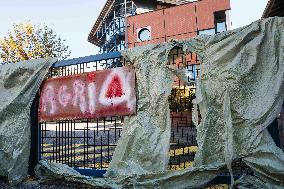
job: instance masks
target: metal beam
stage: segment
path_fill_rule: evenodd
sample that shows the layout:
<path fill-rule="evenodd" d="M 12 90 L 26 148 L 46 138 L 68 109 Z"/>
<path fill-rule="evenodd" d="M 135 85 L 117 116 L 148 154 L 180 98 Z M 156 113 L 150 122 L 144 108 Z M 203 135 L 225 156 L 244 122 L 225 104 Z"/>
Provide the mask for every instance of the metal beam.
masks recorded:
<path fill-rule="evenodd" d="M 54 66 L 51 66 L 55 68 L 60 67 L 74 65 L 79 64 L 92 62 L 104 60 L 116 58 L 119 58 L 121 55 L 122 54 L 118 51 L 114 51 L 116 52 L 105 53 L 101 54 L 93 55 L 82 57 L 76 58 L 65 60 L 59 61 L 52 65 Z"/>

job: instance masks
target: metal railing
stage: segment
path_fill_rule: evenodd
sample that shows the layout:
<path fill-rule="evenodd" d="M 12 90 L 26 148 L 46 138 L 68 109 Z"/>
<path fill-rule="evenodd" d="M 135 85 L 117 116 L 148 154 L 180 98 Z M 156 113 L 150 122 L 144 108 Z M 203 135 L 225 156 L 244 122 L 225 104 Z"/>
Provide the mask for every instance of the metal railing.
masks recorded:
<path fill-rule="evenodd" d="M 105 118 L 74 120 L 62 120 L 54 122 L 43 122 L 39 123 L 39 159 L 44 159 L 53 162 L 58 162 L 66 164 L 76 169 L 83 174 L 101 176 L 107 169 L 112 158 L 118 140 L 122 133 L 123 123 L 123 117 L 103 117 Z M 171 95 L 169 97 L 172 125 L 169 156 L 170 158 L 168 168 L 171 170 L 179 170 L 191 167 L 197 149 L 196 134 L 196 128 L 192 121 L 192 102 L 195 92 L 195 86 L 189 87 L 186 86 L 176 77 Z M 119 66 L 125 64 L 125 59 L 122 58 L 119 52 L 108 53 L 57 62 L 49 72 L 48 77 L 59 77 Z M 179 67 L 183 67 L 194 73 L 198 77 L 200 71 L 199 66 L 199 59 L 195 54 L 190 52 L 184 53 L 181 48 L 176 48 L 171 51 L 169 59 L 169 63 Z M 243 174 L 250 173 L 250 170 L 239 160 L 233 165 L 235 176 L 238 177 Z M 222 179 L 217 183 L 230 183 L 229 172 L 221 173 Z"/>
<path fill-rule="evenodd" d="M 126 16 L 133 15 L 137 14 L 136 13 L 136 6 L 133 1 L 132 1 L 127 0 L 125 6 L 125 3 L 117 3 L 112 7 L 112 11 L 110 11 L 108 15 L 104 20 L 104 21 L 100 27 L 100 28 L 96 33 L 96 40 L 102 42 L 102 43 L 100 47 L 100 53 L 105 53 L 109 52 L 120 51 L 125 49 L 125 31 L 126 27 L 125 20 Z"/>

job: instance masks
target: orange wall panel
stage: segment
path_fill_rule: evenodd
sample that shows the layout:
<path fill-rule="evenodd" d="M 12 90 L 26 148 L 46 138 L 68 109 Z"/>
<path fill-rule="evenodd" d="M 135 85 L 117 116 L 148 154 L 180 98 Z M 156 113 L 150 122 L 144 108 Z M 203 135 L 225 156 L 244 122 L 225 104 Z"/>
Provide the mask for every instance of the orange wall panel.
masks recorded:
<path fill-rule="evenodd" d="M 203 0 L 196 3 L 196 8 L 197 24 L 198 30 L 202 30 L 215 27 L 214 18 L 214 12 L 224 10 L 226 10 L 230 9 L 230 1 L 228 0 Z"/>
<path fill-rule="evenodd" d="M 163 38 L 155 39 L 151 40 L 142 42 L 135 42 L 134 44 L 135 48 L 137 46 L 141 46 L 151 44 L 156 44 L 165 42 L 165 37 L 161 37 Z"/>
<path fill-rule="evenodd" d="M 167 41 L 171 39 L 180 40 L 189 38 L 193 37 L 197 35 L 197 31 L 196 33 L 195 31 L 191 33 L 187 33 L 170 36 L 167 36 Z"/>
<path fill-rule="evenodd" d="M 159 43 L 167 41 L 171 39 L 175 39 L 179 40 L 189 38 L 197 35 L 197 31 L 216 27 L 215 26 L 214 19 L 214 12 L 219 11 L 226 10 L 230 9 L 230 0 L 204 0 L 195 2 L 173 7 L 146 13 L 139 15 L 127 17 L 127 22 L 128 27 L 127 32 L 127 40 L 129 48 L 154 43 Z M 137 29 L 144 27 L 151 27 L 151 40 L 149 41 L 141 42 L 137 40 Z"/>
<path fill-rule="evenodd" d="M 195 3 L 191 3 L 185 5 L 173 7 L 174 8 L 165 9 L 164 14 L 165 12 L 165 24 L 166 28 L 165 29 L 167 36 L 177 35 L 179 34 L 191 32 L 197 30 L 196 20 L 195 9 Z"/>
<path fill-rule="evenodd" d="M 127 19 L 128 30 L 127 37 L 128 35 L 128 40 L 131 44 L 132 43 L 137 41 L 137 30 L 138 28 L 150 26 L 151 28 L 151 38 L 153 39 L 160 38 L 164 36 L 165 36 L 164 28 L 163 11 L 164 10 L 157 10 L 159 11 L 155 11 L 139 15 L 135 16 L 132 16 Z"/>
<path fill-rule="evenodd" d="M 204 1 L 199 2 L 196 6 L 197 25 L 198 30 L 203 30 L 209 28 L 214 28 L 215 26 L 213 14 L 213 9 L 210 5 L 212 4 L 210 2 L 208 6 L 208 2 L 206 0 Z"/>

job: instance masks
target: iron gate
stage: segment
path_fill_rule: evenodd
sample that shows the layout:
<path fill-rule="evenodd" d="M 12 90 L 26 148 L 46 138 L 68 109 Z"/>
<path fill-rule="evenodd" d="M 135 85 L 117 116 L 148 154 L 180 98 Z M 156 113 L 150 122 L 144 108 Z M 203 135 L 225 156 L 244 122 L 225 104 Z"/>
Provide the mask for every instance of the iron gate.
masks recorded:
<path fill-rule="evenodd" d="M 123 117 L 103 117 L 105 118 L 74 120 L 62 120 L 54 122 L 43 122 L 39 123 L 39 159 L 44 159 L 53 162 L 57 162 L 66 164 L 74 168 L 82 174 L 96 176 L 102 176 L 108 167 L 110 162 L 118 140 L 121 135 L 123 124 Z M 197 149 L 196 134 L 196 128 L 191 119 L 192 105 L 191 101 L 194 97 L 195 91 L 195 87 L 187 87 L 181 81 L 176 78 L 173 87 L 171 95 L 169 97 L 169 101 L 171 113 L 172 125 L 169 154 L 170 158 L 168 168 L 172 170 L 184 169 L 191 166 Z M 119 52 L 112 52 L 103 54 L 68 60 L 57 62 L 50 70 L 48 74 L 48 78 L 55 77 L 59 77 L 93 71 L 100 69 L 101 67 L 106 68 L 114 67 L 123 65 L 126 61 L 121 57 Z M 199 76 L 199 61 L 196 55 L 190 52 L 184 53 L 181 48 L 174 48 L 169 55 L 169 63 L 180 67 L 185 63 L 187 70 L 193 74 L 190 75 Z M 240 160 L 234 163 L 234 172 L 236 177 L 251 172 Z M 230 183 L 229 172 L 221 173 L 221 183 Z M 219 183 L 220 176 L 216 181 Z"/>

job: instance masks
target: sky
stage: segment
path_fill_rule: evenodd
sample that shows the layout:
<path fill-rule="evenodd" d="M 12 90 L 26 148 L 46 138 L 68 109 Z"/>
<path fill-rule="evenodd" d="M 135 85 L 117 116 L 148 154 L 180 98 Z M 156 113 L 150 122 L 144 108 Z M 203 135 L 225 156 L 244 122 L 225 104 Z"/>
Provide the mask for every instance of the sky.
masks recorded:
<path fill-rule="evenodd" d="M 107 0 L 23 0 L 0 0 L 0 37 L 5 36 L 14 23 L 19 23 L 29 21 L 36 24 L 45 24 L 56 31 L 59 36 L 65 39 L 71 50 L 71 56 L 68 58 L 80 57 L 97 54 L 99 49 L 92 44 L 86 41 L 90 31 L 106 1 Z M 247 25 L 256 20 L 260 19 L 264 10 L 268 0 L 231 0 L 231 18 L 233 26 L 233 29 L 236 28 Z"/>

